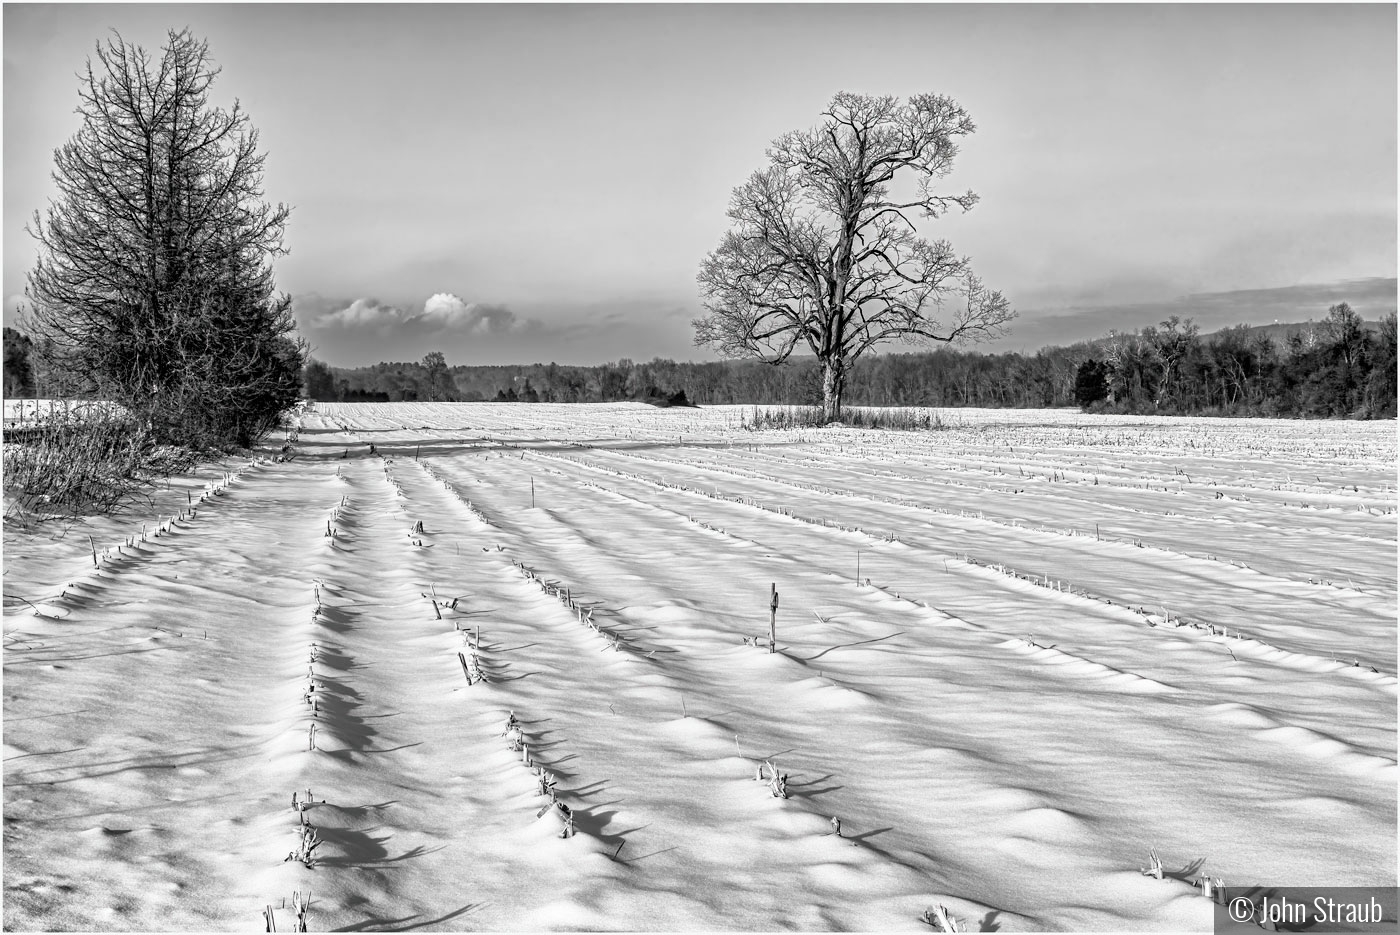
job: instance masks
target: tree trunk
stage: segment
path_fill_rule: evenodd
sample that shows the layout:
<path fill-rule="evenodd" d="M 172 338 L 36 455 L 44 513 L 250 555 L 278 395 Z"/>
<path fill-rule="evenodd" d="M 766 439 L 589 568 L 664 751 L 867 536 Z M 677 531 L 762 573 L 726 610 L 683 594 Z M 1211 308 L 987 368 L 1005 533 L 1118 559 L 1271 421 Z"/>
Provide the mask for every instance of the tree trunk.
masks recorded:
<path fill-rule="evenodd" d="M 844 388 L 844 362 L 839 358 L 834 356 L 823 360 L 823 423 L 839 422 L 841 417 L 842 396 Z"/>

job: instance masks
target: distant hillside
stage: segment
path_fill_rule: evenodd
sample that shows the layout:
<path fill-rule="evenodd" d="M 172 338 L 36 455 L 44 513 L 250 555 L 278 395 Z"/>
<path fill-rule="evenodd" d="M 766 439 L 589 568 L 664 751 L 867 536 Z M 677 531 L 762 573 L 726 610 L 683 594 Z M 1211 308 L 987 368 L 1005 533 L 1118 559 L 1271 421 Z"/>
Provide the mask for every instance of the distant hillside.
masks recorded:
<path fill-rule="evenodd" d="M 1263 325 L 1250 325 L 1252 334 L 1266 335 L 1277 344 L 1282 347 L 1293 333 L 1305 333 L 1320 326 L 1321 318 L 1304 322 L 1278 323 Z M 1379 320 L 1367 320 L 1362 323 L 1365 330 L 1374 334 L 1379 332 L 1380 326 Z M 1216 331 L 1226 330 L 1222 328 Z"/>
<path fill-rule="evenodd" d="M 1007 337 L 976 347 L 989 352 L 1021 351 L 1030 352 L 1049 346 L 1061 346 L 1102 337 L 1110 330 L 1131 331 L 1165 320 L 1173 315 L 1192 319 L 1206 334 L 1240 324 L 1271 327 L 1281 323 L 1304 323 L 1324 319 L 1330 306 L 1345 302 L 1370 323 L 1397 309 L 1397 279 L 1378 277 L 1353 281 L 1192 295 L 1170 301 L 1057 310 L 1024 309 Z M 1283 328 L 1302 326 L 1283 324 Z"/>
<path fill-rule="evenodd" d="M 1306 333 L 1321 327 L 1321 319 L 1297 322 L 1287 322 L 1257 325 L 1248 325 L 1251 335 L 1268 337 L 1280 351 L 1284 349 L 1290 336 L 1296 333 Z M 1056 345 L 1048 346 L 1042 350 L 1049 350 L 1053 347 L 1067 346 L 1081 348 L 1091 351 L 1108 343 L 1112 339 L 1106 334 L 1088 340 L 1076 342 L 1072 345 Z M 1238 326 L 1237 324 L 1222 327 L 1209 331 L 1202 331 L 1199 336 L 1203 340 Z M 1381 322 L 1368 320 L 1363 322 L 1364 330 L 1374 335 L 1380 332 Z M 1121 328 L 1121 332 L 1128 333 L 1138 331 L 1157 323 L 1151 322 L 1141 322 L 1135 325 Z"/>

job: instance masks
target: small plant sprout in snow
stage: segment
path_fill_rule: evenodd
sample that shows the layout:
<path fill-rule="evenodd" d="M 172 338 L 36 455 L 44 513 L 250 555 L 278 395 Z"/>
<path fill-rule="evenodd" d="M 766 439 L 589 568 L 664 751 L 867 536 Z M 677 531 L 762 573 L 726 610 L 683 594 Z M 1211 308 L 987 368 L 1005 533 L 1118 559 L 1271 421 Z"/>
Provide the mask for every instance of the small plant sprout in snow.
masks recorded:
<path fill-rule="evenodd" d="M 572 811 L 568 806 L 561 802 L 555 801 L 554 805 L 560 812 L 564 818 L 565 822 L 564 828 L 560 832 L 559 837 L 566 839 L 573 836 L 575 832 L 574 825 L 574 820 Z"/>
<path fill-rule="evenodd" d="M 950 933 L 963 931 L 960 923 L 943 904 L 938 904 L 927 909 L 922 913 L 921 920 L 932 927 L 937 931 Z"/>
<path fill-rule="evenodd" d="M 832 815 L 830 822 L 833 828 L 834 836 L 841 837 L 841 823 L 838 817 Z"/>
<path fill-rule="evenodd" d="M 314 828 L 306 823 L 303 816 L 303 824 L 298 827 L 297 832 L 300 836 L 300 840 L 296 848 L 290 852 L 283 862 L 297 861 L 309 868 L 314 868 L 314 851 L 322 843 Z"/>
<path fill-rule="evenodd" d="M 1150 849 L 1150 864 L 1148 868 L 1140 868 L 1140 872 L 1146 876 L 1151 876 L 1159 880 L 1163 880 L 1163 866 L 1159 856 L 1154 849 Z"/>
<path fill-rule="evenodd" d="M 772 795 L 779 798 L 787 798 L 787 791 L 786 787 L 788 776 L 780 773 L 771 761 L 764 761 L 763 765 L 756 768 L 755 781 L 765 781 L 764 774 L 765 766 L 768 773 L 767 783 Z"/>
<path fill-rule="evenodd" d="M 1203 875 L 1193 883 L 1201 889 L 1201 895 L 1215 902 L 1223 900 L 1225 882 L 1220 878 L 1213 878 L 1207 875 Z"/>
<path fill-rule="evenodd" d="M 303 897 L 300 891 L 295 891 L 293 896 L 292 907 L 296 920 L 293 931 L 299 933 L 304 933 L 308 931 L 306 917 L 310 901 L 310 891 Z"/>

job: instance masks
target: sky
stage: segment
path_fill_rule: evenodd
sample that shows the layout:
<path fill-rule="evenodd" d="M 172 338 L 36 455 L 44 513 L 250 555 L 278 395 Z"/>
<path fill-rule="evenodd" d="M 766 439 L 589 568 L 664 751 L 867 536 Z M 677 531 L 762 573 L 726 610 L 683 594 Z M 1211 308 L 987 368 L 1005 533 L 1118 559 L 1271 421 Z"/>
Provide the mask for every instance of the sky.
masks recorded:
<path fill-rule="evenodd" d="M 1056 322 L 1115 320 L 1120 330 L 1156 323 L 1130 314 L 1193 296 L 1389 278 L 1396 276 L 1396 9 L 1394 5 L 963 5 L 221 4 L 104 5 L 4 4 L 3 286 L 5 322 L 13 325 L 36 249 L 24 226 L 53 197 L 52 152 L 78 130 L 76 74 L 108 30 L 155 51 L 169 28 L 191 27 L 223 68 L 210 99 L 225 108 L 238 98 L 261 134 L 267 198 L 293 206 L 276 276 L 316 357 L 345 367 L 443 352 L 450 364 L 550 362 L 588 364 L 623 358 L 716 359 L 693 343 L 692 319 L 702 313 L 695 272 L 726 230 L 729 193 L 766 164 L 765 147 L 782 132 L 814 126 L 834 92 L 952 95 L 977 123 L 944 187 L 981 196 L 975 209 L 920 226 L 925 237 L 947 237 L 989 286 L 1005 293 L 1021 316 L 1002 348 L 1076 338 Z"/>

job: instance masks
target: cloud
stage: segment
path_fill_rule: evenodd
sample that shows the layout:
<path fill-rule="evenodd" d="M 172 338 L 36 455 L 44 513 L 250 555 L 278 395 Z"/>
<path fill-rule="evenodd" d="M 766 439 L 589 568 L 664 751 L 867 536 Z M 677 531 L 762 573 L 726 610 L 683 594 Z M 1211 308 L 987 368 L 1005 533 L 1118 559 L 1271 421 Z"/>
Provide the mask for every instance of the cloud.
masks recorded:
<path fill-rule="evenodd" d="M 304 336 L 311 341 L 318 358 L 338 366 L 363 366 L 380 360 L 419 360 L 426 351 L 441 350 L 452 364 L 528 363 L 532 362 L 595 363 L 627 357 L 645 360 L 657 356 L 693 359 L 691 319 L 696 311 L 671 298 L 619 298 L 614 300 L 561 303 L 526 303 L 518 307 L 469 301 L 451 292 L 441 291 L 413 302 L 303 294 L 296 295 L 293 306 Z"/>
<path fill-rule="evenodd" d="M 481 303 L 467 303 L 452 293 L 437 293 L 425 301 L 422 314 L 412 319 L 428 330 L 461 334 L 484 335 L 499 335 L 523 330 L 529 325 L 521 320 L 506 306 Z"/>
<path fill-rule="evenodd" d="M 315 315 L 310 323 L 319 328 L 339 328 L 361 330 L 382 331 L 400 326 L 407 320 L 403 311 L 396 306 L 385 304 L 374 298 L 358 298 L 343 308 Z"/>
<path fill-rule="evenodd" d="M 1130 331 L 1157 324 L 1172 315 L 1191 319 L 1206 333 L 1237 324 L 1264 325 L 1274 321 L 1292 323 L 1324 318 L 1330 306 L 1344 300 L 1367 319 L 1375 320 L 1396 308 L 1397 282 L 1396 278 L 1378 277 L 1365 279 L 1186 295 L 1168 300 L 1061 309 L 1027 309 L 1008 336 L 981 346 L 981 350 L 994 353 L 1015 350 L 1031 351 L 1049 345 L 1062 345 L 1104 336 L 1110 329 Z"/>
<path fill-rule="evenodd" d="M 465 302 L 455 295 L 450 293 L 437 293 L 425 301 L 421 318 L 427 321 L 439 323 L 445 326 L 466 314 L 469 307 Z"/>
<path fill-rule="evenodd" d="M 410 312 L 399 306 L 368 297 L 358 298 L 348 302 L 328 302 L 317 295 L 299 303 L 302 320 L 312 328 L 386 336 L 500 336 L 537 330 L 538 322 L 519 319 L 507 306 L 482 303 L 468 303 L 453 293 L 435 293 L 425 301 L 421 312 Z"/>

